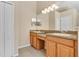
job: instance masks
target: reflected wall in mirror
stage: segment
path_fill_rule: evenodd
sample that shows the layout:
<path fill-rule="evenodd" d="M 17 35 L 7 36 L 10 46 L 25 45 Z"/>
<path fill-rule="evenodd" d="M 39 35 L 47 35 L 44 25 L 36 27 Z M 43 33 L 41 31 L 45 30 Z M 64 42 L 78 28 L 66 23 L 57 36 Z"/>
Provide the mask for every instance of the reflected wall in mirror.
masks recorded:
<path fill-rule="evenodd" d="M 61 31 L 72 31 L 73 30 L 72 27 L 73 29 L 72 24 L 73 26 L 72 17 L 69 15 L 65 15 L 67 16 L 61 16 L 60 19 L 60 27 Z"/>
<path fill-rule="evenodd" d="M 55 28 L 56 30 L 67 31 L 76 31 L 77 30 L 76 26 L 77 28 L 77 20 L 78 16 L 77 11 L 76 9 L 68 9 L 68 10 L 61 12 L 56 11 L 55 14 L 56 18 L 55 16 Z"/>
<path fill-rule="evenodd" d="M 42 13 L 38 15 L 37 16 L 37 20 L 40 20 L 40 26 L 37 26 L 36 29 L 39 30 L 54 30 L 67 31 L 77 31 L 78 23 L 78 11 L 76 9 L 72 8 L 65 10 L 61 11 L 57 10 L 55 10 L 47 14 L 42 14 Z"/>
<path fill-rule="evenodd" d="M 49 30 L 60 30 L 60 31 L 77 31 L 77 27 L 78 27 L 78 11 L 76 9 L 73 8 L 67 8 L 63 10 L 63 8 L 61 10 L 58 9 L 58 10 L 55 10 L 51 12 L 49 14 L 40 14 L 40 15 L 38 15 L 38 18 L 40 18 L 42 20 L 42 23 L 44 26 L 40 27 L 41 29 L 48 29 L 44 27 L 48 26 L 48 28 Z M 46 15 L 48 15 L 46 16 Z M 61 10 L 62 10 L 62 11 Z M 48 24 L 47 23 L 48 23 Z"/>
<path fill-rule="evenodd" d="M 53 11 L 49 13 L 49 30 L 55 30 L 55 11 Z"/>
<path fill-rule="evenodd" d="M 37 20 L 38 20 L 42 21 L 40 22 L 41 24 L 41 26 L 37 26 L 37 30 L 49 30 L 49 14 L 44 14 L 40 13 L 42 14 L 37 15 Z"/>

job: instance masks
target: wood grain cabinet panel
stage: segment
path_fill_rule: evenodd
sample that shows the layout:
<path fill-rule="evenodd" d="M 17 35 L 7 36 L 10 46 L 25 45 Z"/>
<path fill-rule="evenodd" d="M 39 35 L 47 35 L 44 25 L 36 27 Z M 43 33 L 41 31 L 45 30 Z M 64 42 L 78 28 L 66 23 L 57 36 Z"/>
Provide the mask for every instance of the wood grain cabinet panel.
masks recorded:
<path fill-rule="evenodd" d="M 46 56 L 50 56 L 55 57 L 53 56 L 62 57 L 73 57 L 77 56 L 77 52 L 76 54 L 77 50 L 76 52 L 77 48 L 74 47 L 77 47 L 77 44 L 75 44 L 75 41 L 71 39 L 71 40 L 61 38 L 55 37 L 51 36 L 53 37 L 49 36 L 47 36 L 46 43 L 45 42 L 45 47 L 47 54 L 46 52 Z"/>
<path fill-rule="evenodd" d="M 72 39 L 68 39 L 57 37 L 52 36 L 48 36 L 47 39 L 53 41 L 58 42 L 56 43 L 61 43 L 66 45 L 74 47 L 74 40 Z"/>
<path fill-rule="evenodd" d="M 30 34 L 30 43 L 32 47 L 33 45 L 33 39 L 32 41 L 33 38 Z"/>
<path fill-rule="evenodd" d="M 71 40 L 59 37 L 52 36 L 48 36 L 45 38 L 39 36 L 35 33 L 32 33 L 31 31 L 30 36 L 30 40 L 31 46 L 32 46 L 37 49 L 40 50 L 40 49 L 44 49 L 45 47 L 45 52 L 47 57 L 73 57 L 78 56 L 78 52 L 77 54 L 78 50 L 78 41 L 76 40 L 71 39 Z M 45 44 L 44 45 L 44 43 L 45 43 Z"/>
<path fill-rule="evenodd" d="M 36 33 L 32 33 L 31 31 L 30 35 L 30 39 L 31 47 L 32 45 L 35 49 L 37 46 L 37 38 Z"/>
<path fill-rule="evenodd" d="M 47 40 L 46 45 L 46 56 L 51 57 L 56 57 L 56 43 L 54 42 L 50 42 L 52 41 Z"/>
<path fill-rule="evenodd" d="M 78 57 L 78 40 L 76 40 L 75 43 L 75 56 Z"/>
<path fill-rule="evenodd" d="M 33 46 L 34 47 L 35 47 L 36 49 L 37 45 L 36 46 L 37 42 L 36 36 L 33 36 L 32 40 L 33 44 L 32 42 Z"/>
<path fill-rule="evenodd" d="M 74 48 L 63 45 L 59 44 L 57 46 L 57 56 L 60 57 L 74 57 L 74 51 L 75 53 Z"/>
<path fill-rule="evenodd" d="M 44 41 L 39 39 L 37 39 L 37 49 L 39 50 L 44 49 Z"/>

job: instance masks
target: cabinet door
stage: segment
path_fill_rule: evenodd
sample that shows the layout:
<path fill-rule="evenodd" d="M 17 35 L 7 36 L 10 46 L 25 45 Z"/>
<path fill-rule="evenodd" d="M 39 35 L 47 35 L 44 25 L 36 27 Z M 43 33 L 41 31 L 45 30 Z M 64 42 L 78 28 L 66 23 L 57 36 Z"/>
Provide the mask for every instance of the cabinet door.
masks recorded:
<path fill-rule="evenodd" d="M 33 47 L 37 48 L 35 47 L 37 46 L 36 43 L 37 41 L 35 40 L 37 40 L 35 35 L 34 37 L 33 35 L 32 39 L 33 43 L 32 41 Z"/>
<path fill-rule="evenodd" d="M 63 45 L 59 44 L 57 46 L 57 56 L 62 57 L 74 57 L 74 48 Z"/>
<path fill-rule="evenodd" d="M 56 55 L 56 43 L 55 42 L 47 41 L 46 42 L 46 56 L 53 57 L 57 56 Z"/>
<path fill-rule="evenodd" d="M 37 48 L 38 50 L 43 49 L 44 49 L 44 41 L 39 39 L 37 39 Z"/>
<path fill-rule="evenodd" d="M 30 36 L 30 43 L 32 47 L 33 45 L 33 39 L 32 41 L 33 38 L 31 34 Z"/>

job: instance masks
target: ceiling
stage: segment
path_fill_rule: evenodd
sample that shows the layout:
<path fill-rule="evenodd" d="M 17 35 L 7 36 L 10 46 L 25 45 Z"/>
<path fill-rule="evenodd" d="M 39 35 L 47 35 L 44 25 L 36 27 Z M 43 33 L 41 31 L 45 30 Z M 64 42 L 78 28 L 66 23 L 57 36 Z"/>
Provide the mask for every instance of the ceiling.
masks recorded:
<path fill-rule="evenodd" d="M 75 8 L 79 10 L 79 1 L 37 1 L 37 14 L 40 14 L 43 9 L 46 8 L 52 4 L 54 4 L 54 3 L 58 5 L 60 7 L 65 7 L 63 6 Z"/>

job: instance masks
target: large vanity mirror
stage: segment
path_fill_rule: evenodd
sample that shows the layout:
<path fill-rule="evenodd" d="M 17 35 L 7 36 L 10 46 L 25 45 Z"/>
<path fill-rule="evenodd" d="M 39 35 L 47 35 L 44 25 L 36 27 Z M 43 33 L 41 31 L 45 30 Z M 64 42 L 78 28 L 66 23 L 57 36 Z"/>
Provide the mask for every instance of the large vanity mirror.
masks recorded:
<path fill-rule="evenodd" d="M 36 26 L 36 30 L 54 30 L 67 31 L 77 31 L 78 24 L 77 26 L 78 22 L 77 24 L 78 18 L 78 13 L 76 9 L 66 9 L 68 10 L 64 10 L 62 11 L 56 10 L 46 14 L 41 14 L 43 13 L 38 14 L 36 18 L 36 21 L 39 21 L 37 22 L 31 22 L 36 25 L 33 26 Z"/>

